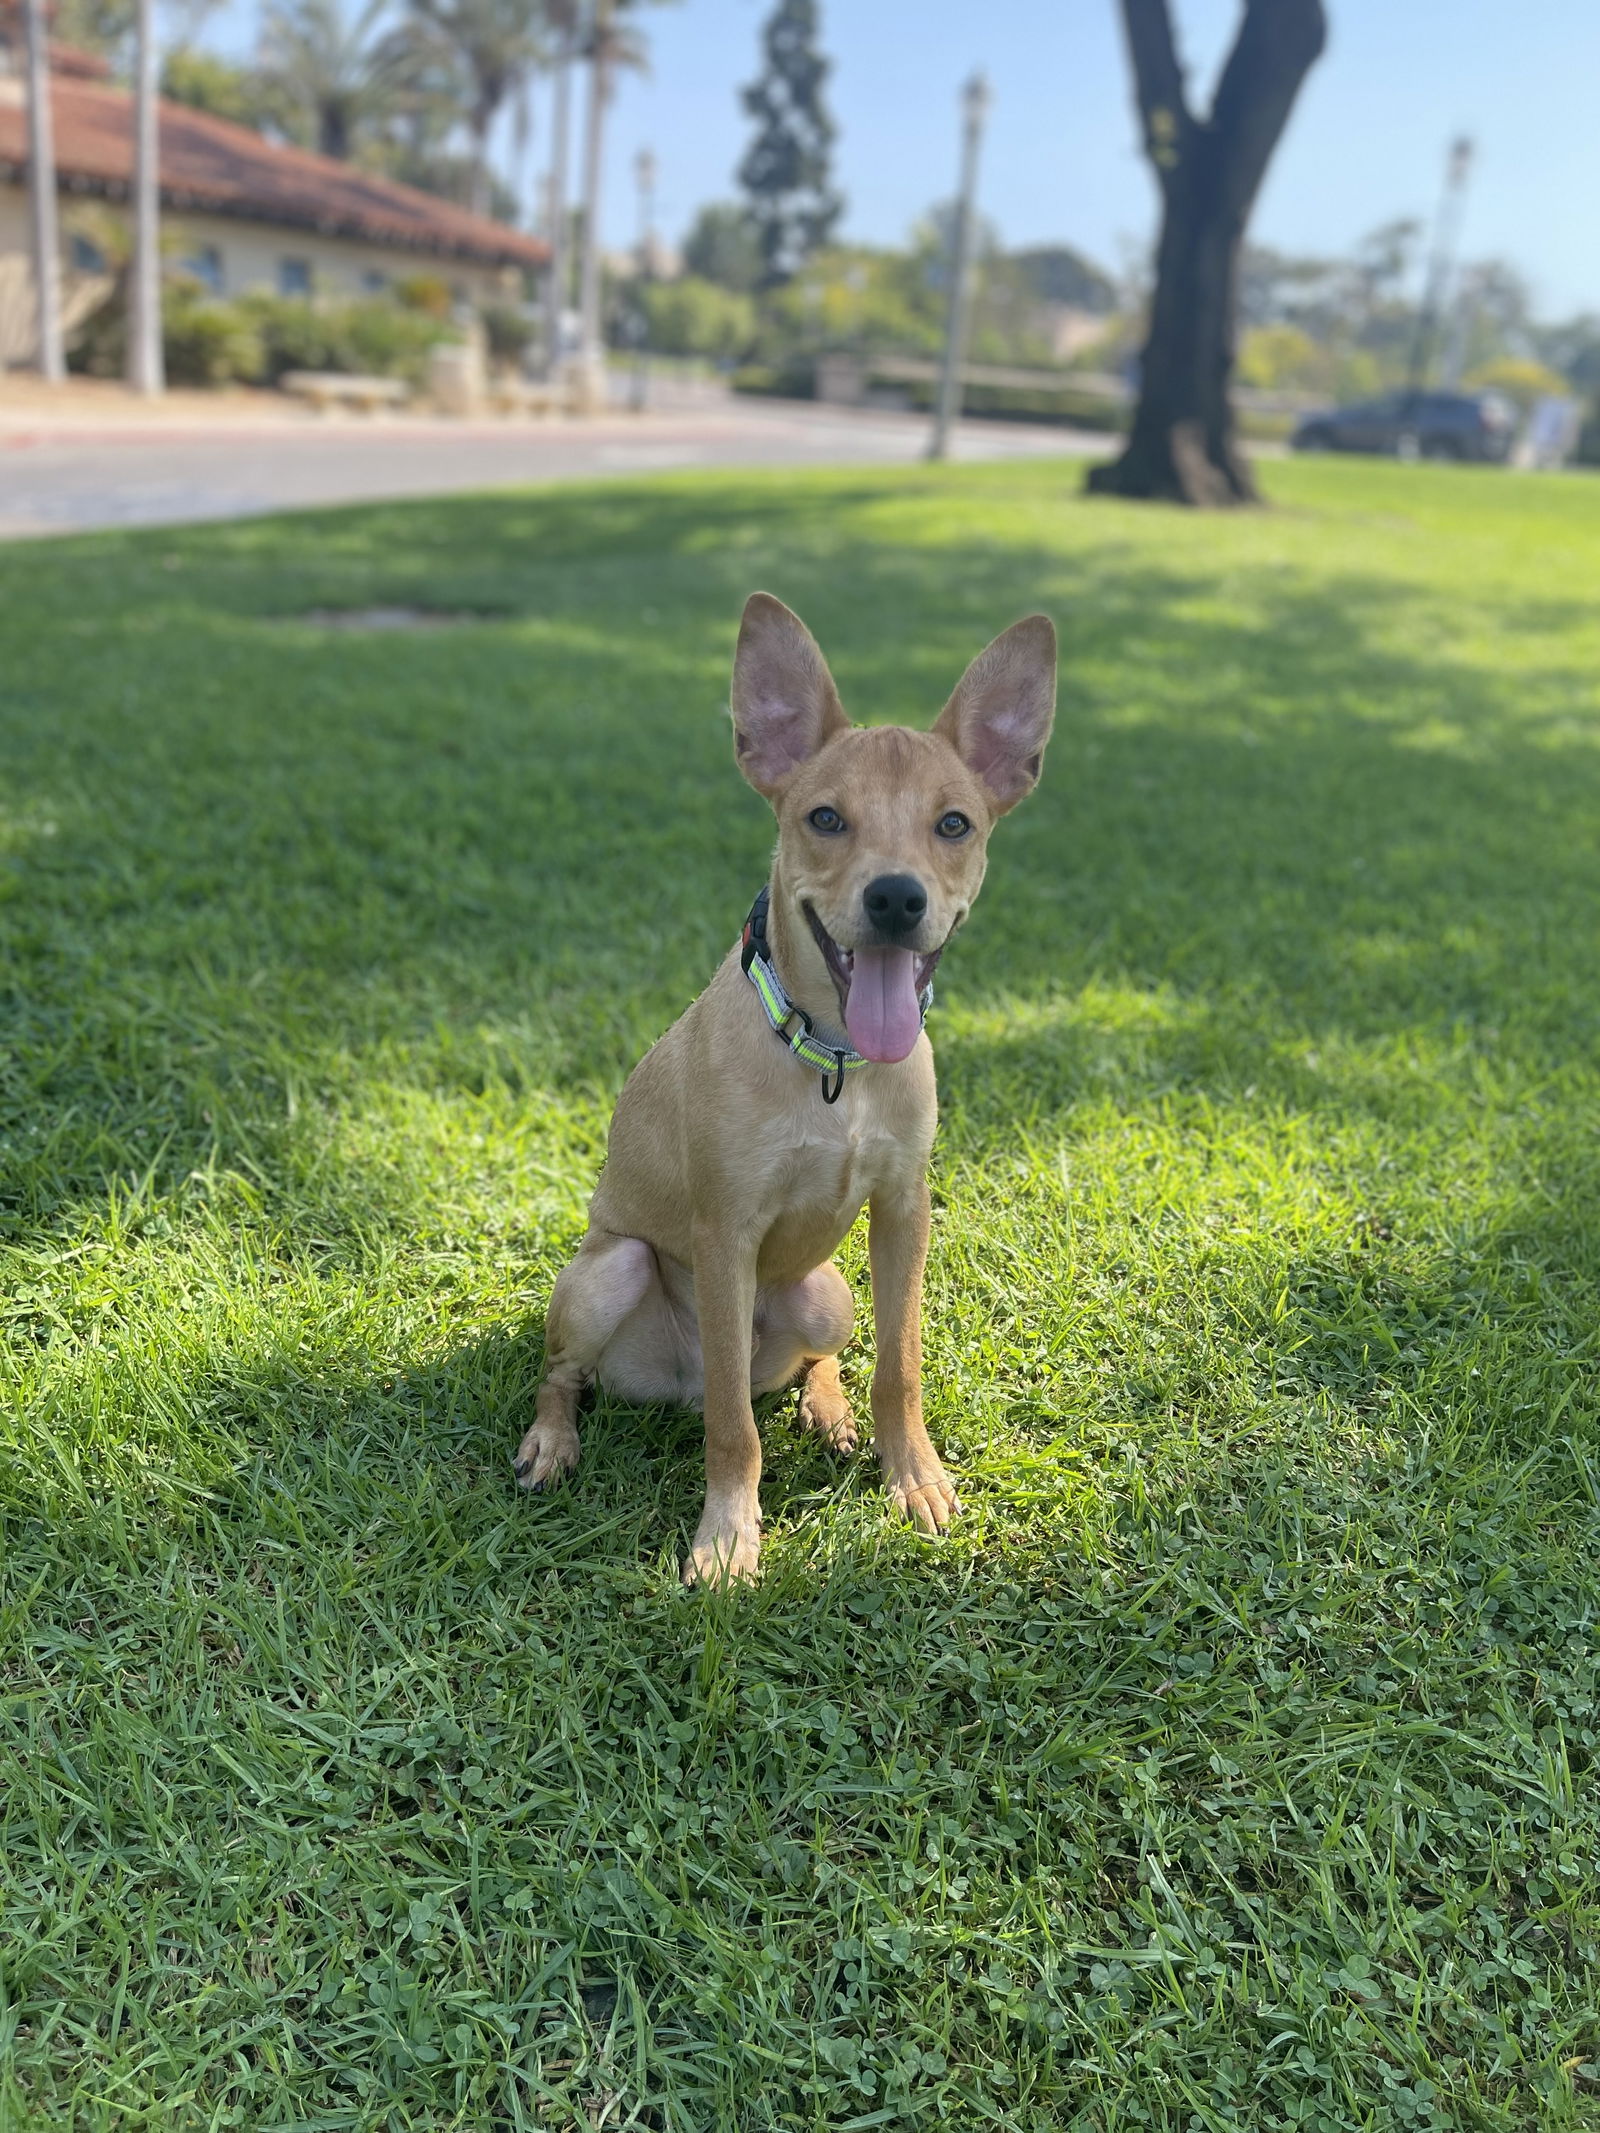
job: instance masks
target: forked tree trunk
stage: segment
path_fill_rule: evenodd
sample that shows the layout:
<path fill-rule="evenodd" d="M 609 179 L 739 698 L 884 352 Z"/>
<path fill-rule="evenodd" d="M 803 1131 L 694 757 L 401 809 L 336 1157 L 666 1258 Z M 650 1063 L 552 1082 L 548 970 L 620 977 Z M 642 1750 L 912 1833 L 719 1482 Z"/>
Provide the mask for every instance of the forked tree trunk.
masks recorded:
<path fill-rule="evenodd" d="M 1166 0 L 1121 0 L 1145 144 L 1163 196 L 1155 289 L 1133 428 L 1121 458 L 1088 473 L 1090 491 L 1198 505 L 1223 505 L 1256 501 L 1254 478 L 1236 440 L 1231 395 L 1239 254 L 1251 206 L 1304 77 L 1323 48 L 1326 30 L 1321 0 L 1246 0 L 1243 20 L 1207 117 L 1198 120 L 1189 109 Z"/>

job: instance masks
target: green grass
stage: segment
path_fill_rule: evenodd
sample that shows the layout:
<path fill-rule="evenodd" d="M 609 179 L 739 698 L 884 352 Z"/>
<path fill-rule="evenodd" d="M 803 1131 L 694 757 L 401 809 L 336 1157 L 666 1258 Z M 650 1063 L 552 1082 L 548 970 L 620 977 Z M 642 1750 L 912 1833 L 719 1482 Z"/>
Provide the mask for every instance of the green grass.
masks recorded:
<path fill-rule="evenodd" d="M 1057 467 L 667 481 L 12 548 L 0 558 L 0 2126 L 111 2128 L 1082 2128 L 1511 2129 L 1600 2125 L 1600 1715 L 1600 485 L 1335 462 L 1273 469 L 1276 512 L 1223 519 L 1081 501 Z M 818 629 L 856 715 L 926 721 L 976 646 L 1034 605 L 1062 626 L 1062 710 L 1040 793 L 997 833 L 988 890 L 944 972 L 933 1025 L 944 1099 L 928 1315 L 928 1413 L 969 1509 L 944 1545 L 895 1524 L 867 1456 L 837 1468 L 770 1403 L 764 1584 L 752 1594 L 685 1596 L 676 1569 L 700 1501 L 695 1418 L 599 1405 L 576 1482 L 553 1500 L 518 1499 L 508 1465 L 538 1369 L 541 1304 L 580 1230 L 613 1095 L 632 1060 L 710 974 L 762 874 L 770 818 L 734 774 L 721 706 L 739 603 L 773 588 Z M 304 611 L 415 601 L 482 619 L 422 636 L 329 635 Z"/>

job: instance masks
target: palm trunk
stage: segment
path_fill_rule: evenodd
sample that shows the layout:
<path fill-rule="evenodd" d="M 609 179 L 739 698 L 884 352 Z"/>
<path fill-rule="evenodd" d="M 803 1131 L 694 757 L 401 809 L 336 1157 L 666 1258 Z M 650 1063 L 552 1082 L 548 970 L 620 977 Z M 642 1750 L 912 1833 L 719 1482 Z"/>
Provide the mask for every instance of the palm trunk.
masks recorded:
<path fill-rule="evenodd" d="M 159 184 L 156 49 L 153 0 L 138 0 L 135 105 L 135 150 L 133 188 L 134 231 L 127 344 L 129 385 L 134 391 L 150 395 L 161 394 L 165 385 L 162 337 L 159 238 Z"/>
<path fill-rule="evenodd" d="M 65 374 L 61 326 L 56 180 L 47 33 L 42 0 L 26 0 L 29 138 L 29 185 L 36 325 L 36 356 L 39 373 L 49 383 L 60 383 Z"/>
<path fill-rule="evenodd" d="M 599 221 L 605 103 L 607 98 L 607 63 L 611 0 L 595 0 L 584 179 L 582 251 L 580 265 L 580 360 L 582 397 L 591 411 L 598 406 L 604 393 L 604 353 L 601 337 L 601 255 Z"/>
<path fill-rule="evenodd" d="M 322 104 L 318 118 L 318 150 L 324 156 L 341 161 L 350 160 L 350 126 L 349 111 L 341 98 L 334 98 Z"/>
<path fill-rule="evenodd" d="M 551 125 L 551 160 L 548 184 L 548 232 L 550 251 L 545 298 L 546 323 L 545 346 L 547 380 L 555 378 L 560 368 L 562 323 L 570 279 L 568 255 L 569 221 L 567 186 L 572 62 L 570 52 L 564 52 L 555 71 Z"/>
<path fill-rule="evenodd" d="M 489 212 L 488 139 L 493 114 L 479 107 L 472 111 L 469 122 L 472 145 L 469 205 L 474 213 L 486 216 Z"/>

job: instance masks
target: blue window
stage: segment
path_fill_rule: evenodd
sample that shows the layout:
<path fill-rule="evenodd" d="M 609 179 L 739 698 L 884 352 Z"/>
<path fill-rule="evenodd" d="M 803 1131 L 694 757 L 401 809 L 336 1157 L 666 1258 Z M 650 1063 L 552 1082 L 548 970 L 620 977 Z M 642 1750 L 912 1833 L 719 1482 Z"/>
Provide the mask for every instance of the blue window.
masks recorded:
<path fill-rule="evenodd" d="M 278 263 L 278 289 L 280 294 L 287 297 L 309 296 L 311 292 L 312 278 L 310 262 L 302 258 L 290 257 L 281 257 Z"/>
<path fill-rule="evenodd" d="M 222 256 L 219 248 L 212 244 L 199 247 L 182 261 L 184 270 L 214 294 L 222 295 L 224 287 L 224 272 Z"/>
<path fill-rule="evenodd" d="M 70 240 L 70 261 L 74 272 L 96 276 L 107 271 L 106 258 L 101 248 L 88 237 L 80 233 L 73 233 Z"/>

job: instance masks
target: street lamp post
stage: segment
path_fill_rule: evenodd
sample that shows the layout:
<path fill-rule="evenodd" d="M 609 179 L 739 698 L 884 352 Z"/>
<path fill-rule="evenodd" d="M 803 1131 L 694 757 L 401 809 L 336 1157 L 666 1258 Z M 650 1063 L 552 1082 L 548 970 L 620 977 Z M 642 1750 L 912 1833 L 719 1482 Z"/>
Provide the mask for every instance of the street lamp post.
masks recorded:
<path fill-rule="evenodd" d="M 29 184 L 33 257 L 37 363 L 41 376 L 49 383 L 61 383 L 65 374 L 60 313 L 60 285 L 56 185 L 47 30 L 43 0 L 26 0 L 27 90 L 29 113 Z"/>
<path fill-rule="evenodd" d="M 1464 134 L 1451 143 L 1447 157 L 1445 180 L 1422 303 L 1419 312 L 1408 365 L 1408 389 L 1414 396 L 1426 387 L 1458 239 L 1466 185 L 1474 154 L 1474 142 Z"/>
<path fill-rule="evenodd" d="M 653 152 L 647 147 L 639 150 L 635 158 L 635 174 L 638 191 L 639 218 L 638 269 L 641 276 L 648 278 L 653 268 L 654 197 L 657 174 L 657 163 Z"/>
<path fill-rule="evenodd" d="M 951 248 L 950 282 L 945 341 L 933 430 L 926 457 L 940 461 L 948 456 L 950 432 L 960 410 L 963 367 L 968 324 L 970 264 L 979 153 L 991 92 L 982 71 L 975 72 L 962 90 L 963 136 L 959 186 Z"/>
<path fill-rule="evenodd" d="M 642 413 L 648 402 L 648 319 L 643 298 L 644 287 L 652 279 L 654 247 L 654 199 L 657 170 L 656 157 L 646 146 L 635 155 L 634 170 L 638 193 L 639 227 L 637 247 L 633 328 L 635 343 L 635 360 L 631 397 L 633 411 Z"/>

